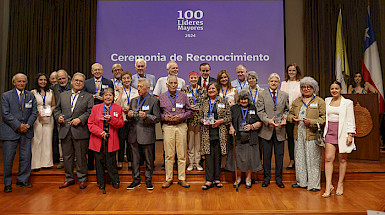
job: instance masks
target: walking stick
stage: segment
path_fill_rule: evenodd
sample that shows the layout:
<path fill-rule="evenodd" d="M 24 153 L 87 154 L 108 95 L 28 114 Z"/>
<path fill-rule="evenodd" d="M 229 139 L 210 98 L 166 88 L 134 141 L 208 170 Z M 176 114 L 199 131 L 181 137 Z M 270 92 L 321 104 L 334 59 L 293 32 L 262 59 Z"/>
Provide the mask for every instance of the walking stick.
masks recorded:
<path fill-rule="evenodd" d="M 104 168 L 103 172 L 104 176 L 104 185 L 103 194 L 106 194 L 106 184 L 108 171 L 107 168 L 107 163 L 108 149 L 106 148 L 107 146 L 108 139 L 110 134 L 108 133 L 107 134 L 105 140 L 103 137 L 103 145 L 104 151 L 103 149 L 104 157 Z M 108 131 L 108 129 L 105 130 L 107 133 Z M 107 169 L 107 174 L 106 172 Z"/>
<path fill-rule="evenodd" d="M 236 155 L 235 140 L 235 136 L 233 133 L 232 137 L 233 141 L 233 151 L 234 157 L 233 155 L 234 159 L 234 164 L 235 180 L 236 188 L 236 192 L 239 192 L 237 178 L 237 164 Z"/>

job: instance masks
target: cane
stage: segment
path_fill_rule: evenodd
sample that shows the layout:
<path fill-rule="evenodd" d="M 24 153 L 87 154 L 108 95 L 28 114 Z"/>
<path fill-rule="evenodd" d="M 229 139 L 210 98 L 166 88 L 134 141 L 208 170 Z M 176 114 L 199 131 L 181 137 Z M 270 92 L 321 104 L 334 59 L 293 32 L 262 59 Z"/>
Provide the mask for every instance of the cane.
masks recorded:
<path fill-rule="evenodd" d="M 233 141 L 233 151 L 234 157 L 233 155 L 234 159 L 234 164 L 235 180 L 236 188 L 236 192 L 239 192 L 237 178 L 237 164 L 236 155 L 235 140 L 235 136 L 233 133 L 232 137 Z"/>
<path fill-rule="evenodd" d="M 104 140 L 104 138 L 103 137 L 104 158 L 104 168 L 103 172 L 104 176 L 104 185 L 103 194 L 106 194 L 106 187 L 107 175 L 105 171 L 107 170 L 108 172 L 107 167 L 107 163 L 108 149 L 106 147 L 108 140 L 110 134 L 108 132 Z M 107 132 L 109 131 L 105 131 Z"/>

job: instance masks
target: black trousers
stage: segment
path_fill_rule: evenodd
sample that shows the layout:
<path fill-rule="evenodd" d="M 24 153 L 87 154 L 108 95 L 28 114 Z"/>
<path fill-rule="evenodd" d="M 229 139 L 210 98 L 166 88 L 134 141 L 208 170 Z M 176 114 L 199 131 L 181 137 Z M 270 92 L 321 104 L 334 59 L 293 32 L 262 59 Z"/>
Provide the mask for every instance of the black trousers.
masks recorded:
<path fill-rule="evenodd" d="M 282 182 L 282 168 L 283 164 L 284 148 L 284 141 L 278 141 L 276 137 L 276 132 L 274 129 L 273 133 L 272 138 L 268 140 L 262 138 L 263 148 L 263 157 L 264 177 L 264 181 L 269 182 L 271 178 L 271 164 L 272 152 L 274 146 L 275 164 L 275 178 L 277 183 Z"/>
<path fill-rule="evenodd" d="M 101 149 L 101 152 L 95 152 L 94 150 L 95 159 L 95 163 L 97 179 L 97 183 L 99 184 L 103 184 L 105 183 L 105 179 L 104 174 L 106 167 L 110 178 L 113 183 L 119 183 L 119 178 L 117 166 L 116 161 L 116 151 L 108 153 L 105 160 L 105 154 Z"/>
<path fill-rule="evenodd" d="M 214 141 L 210 141 L 210 154 L 206 154 L 205 157 L 205 167 L 206 181 L 208 181 L 212 182 L 217 180 L 218 181 L 220 180 L 221 166 L 221 153 L 220 144 L 219 140 L 212 140 Z"/>
<path fill-rule="evenodd" d="M 154 153 L 155 144 L 154 143 L 152 144 L 140 145 L 136 142 L 137 143 L 130 144 L 130 145 L 132 152 L 132 176 L 134 181 L 141 181 L 140 172 L 140 161 L 145 159 L 146 163 L 145 174 L 145 178 L 146 182 L 152 180 L 153 171 L 154 167 L 154 157 L 153 153 Z M 144 149 L 143 150 L 144 156 L 145 157 L 141 158 L 140 148 Z"/>
<path fill-rule="evenodd" d="M 294 128 L 294 123 L 287 123 L 286 128 L 286 130 L 288 138 L 287 141 L 288 139 L 288 148 L 289 152 L 290 160 L 294 160 L 294 134 L 293 136 Z"/>
<path fill-rule="evenodd" d="M 53 138 L 52 142 L 53 156 L 53 162 L 55 163 L 59 163 L 60 161 L 59 144 L 59 134 L 56 120 L 54 120 Z"/>
<path fill-rule="evenodd" d="M 124 158 L 124 153 L 126 152 L 127 157 L 127 161 L 130 162 L 132 161 L 132 155 L 131 148 L 128 144 L 128 142 L 126 145 L 126 142 L 128 138 L 129 128 L 129 124 L 126 122 L 124 126 L 118 130 L 119 141 L 119 145 L 120 149 L 118 151 L 118 162 L 123 162 Z"/>

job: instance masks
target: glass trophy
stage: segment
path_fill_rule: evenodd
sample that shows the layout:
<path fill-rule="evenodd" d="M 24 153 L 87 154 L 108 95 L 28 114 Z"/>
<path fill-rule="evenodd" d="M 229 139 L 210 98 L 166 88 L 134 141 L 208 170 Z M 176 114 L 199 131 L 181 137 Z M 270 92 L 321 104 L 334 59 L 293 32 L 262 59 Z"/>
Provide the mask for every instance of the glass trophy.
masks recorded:
<path fill-rule="evenodd" d="M 204 120 L 204 125 L 210 125 L 214 124 L 214 114 L 207 113 L 209 114 L 205 115 Z"/>
<path fill-rule="evenodd" d="M 298 115 L 298 119 L 302 121 L 304 118 L 305 120 L 305 111 L 301 111 Z"/>
<path fill-rule="evenodd" d="M 242 121 L 239 126 L 239 131 L 240 131 L 244 132 L 245 130 L 244 129 L 247 124 L 245 121 Z"/>
<path fill-rule="evenodd" d="M 274 122 L 276 124 L 280 124 L 282 121 L 282 115 L 279 113 L 275 115 Z"/>

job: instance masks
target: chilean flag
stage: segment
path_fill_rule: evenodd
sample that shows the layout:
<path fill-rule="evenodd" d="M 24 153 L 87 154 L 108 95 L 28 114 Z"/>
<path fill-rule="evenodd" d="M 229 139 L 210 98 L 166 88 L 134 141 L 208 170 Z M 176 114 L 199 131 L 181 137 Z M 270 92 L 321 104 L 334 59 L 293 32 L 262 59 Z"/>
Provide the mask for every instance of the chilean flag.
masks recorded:
<path fill-rule="evenodd" d="M 377 43 L 375 37 L 373 27 L 370 18 L 369 11 L 368 7 L 367 16 L 367 23 L 365 31 L 364 42 L 363 64 L 362 65 L 362 73 L 365 81 L 368 82 L 374 86 L 380 94 L 379 109 L 379 113 L 385 112 L 385 109 L 383 83 L 381 68 L 380 60 Z"/>

